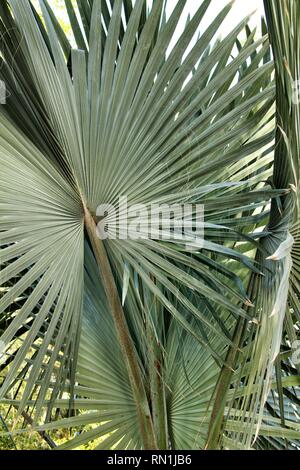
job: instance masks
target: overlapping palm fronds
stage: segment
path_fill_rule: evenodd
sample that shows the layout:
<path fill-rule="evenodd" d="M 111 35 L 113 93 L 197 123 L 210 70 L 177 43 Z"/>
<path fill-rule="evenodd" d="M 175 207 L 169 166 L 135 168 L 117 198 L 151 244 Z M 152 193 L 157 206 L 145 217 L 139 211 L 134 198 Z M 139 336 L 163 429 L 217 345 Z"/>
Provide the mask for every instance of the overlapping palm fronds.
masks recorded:
<path fill-rule="evenodd" d="M 267 20 L 275 62 L 276 84 L 276 141 L 272 182 L 273 188 L 290 187 L 289 193 L 273 200 L 267 230 L 269 235 L 260 241 L 263 255 L 259 251 L 256 258 L 265 277 L 260 277 L 253 273 L 250 285 L 258 324 L 250 328 L 240 324 L 238 344 L 242 347 L 244 358 L 237 361 L 238 367 L 232 379 L 233 392 L 228 414 L 228 424 L 234 419 L 235 433 L 229 433 L 225 440 L 228 446 L 237 444 L 249 449 L 263 428 L 262 424 L 272 418 L 276 418 L 283 430 L 276 435 L 274 420 L 270 436 L 274 437 L 259 439 L 259 445 L 277 448 L 299 447 L 299 442 L 294 427 L 299 417 L 299 364 L 297 360 L 297 339 L 299 328 L 299 274 L 298 263 L 299 227 L 299 95 L 299 46 L 296 32 L 300 14 L 299 3 L 292 1 L 274 2 L 266 0 L 265 5 Z M 270 396 L 272 380 L 276 385 Z M 221 438 L 215 433 L 211 442 Z"/>

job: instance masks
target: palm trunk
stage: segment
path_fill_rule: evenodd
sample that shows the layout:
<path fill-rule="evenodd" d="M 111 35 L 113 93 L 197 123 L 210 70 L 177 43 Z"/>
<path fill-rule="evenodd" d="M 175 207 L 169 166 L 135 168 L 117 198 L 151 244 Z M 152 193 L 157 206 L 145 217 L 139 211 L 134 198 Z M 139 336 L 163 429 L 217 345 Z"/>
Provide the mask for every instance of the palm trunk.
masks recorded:
<path fill-rule="evenodd" d="M 156 449 L 157 447 L 153 424 L 148 400 L 140 368 L 138 362 L 135 347 L 132 340 L 125 317 L 111 268 L 103 242 L 97 237 L 95 221 L 86 207 L 84 207 L 85 215 L 85 225 L 98 266 L 114 322 L 119 342 L 125 361 L 136 405 L 137 413 L 140 429 L 142 443 L 145 450 Z"/>

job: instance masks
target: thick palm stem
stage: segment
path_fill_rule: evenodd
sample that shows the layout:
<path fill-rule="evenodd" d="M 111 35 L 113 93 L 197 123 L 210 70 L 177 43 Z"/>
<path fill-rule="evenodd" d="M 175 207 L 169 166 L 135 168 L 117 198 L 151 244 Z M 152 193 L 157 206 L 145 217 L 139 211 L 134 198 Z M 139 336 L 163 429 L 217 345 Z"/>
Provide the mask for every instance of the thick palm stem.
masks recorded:
<path fill-rule="evenodd" d="M 112 271 L 103 242 L 97 237 L 95 221 L 89 211 L 85 207 L 85 225 L 98 266 L 113 318 L 119 342 L 125 361 L 136 405 L 137 413 L 140 429 L 142 442 L 144 449 L 156 449 L 157 447 L 149 404 L 146 393 L 140 368 L 138 362 L 136 352 L 128 327 L 122 307 Z"/>

